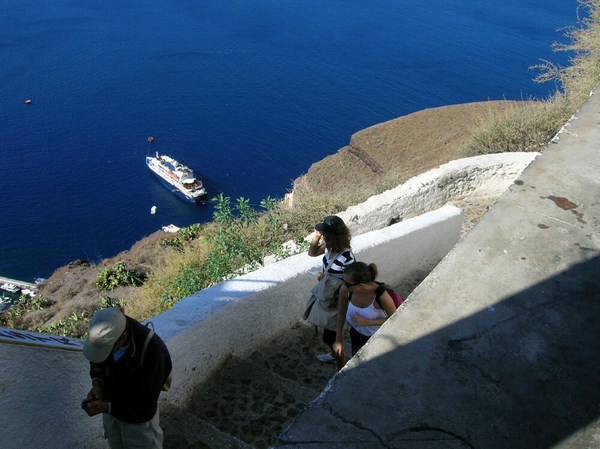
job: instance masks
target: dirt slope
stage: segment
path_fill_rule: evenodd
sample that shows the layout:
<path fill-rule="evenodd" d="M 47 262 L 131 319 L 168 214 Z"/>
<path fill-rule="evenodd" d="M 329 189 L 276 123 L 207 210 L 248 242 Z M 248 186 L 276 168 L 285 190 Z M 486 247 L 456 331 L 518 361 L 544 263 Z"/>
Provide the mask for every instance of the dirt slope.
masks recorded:
<path fill-rule="evenodd" d="M 369 184 L 374 176 L 382 176 L 391 171 L 395 171 L 405 180 L 453 160 L 466 157 L 460 150 L 477 128 L 516 103 L 505 101 L 492 101 L 454 105 L 424 110 L 367 128 L 354 134 L 351 138 L 349 145 L 342 148 L 336 153 L 312 165 L 307 173 L 295 180 L 293 188 L 315 193 L 325 193 L 331 188 L 332 180 L 339 179 L 340 173 L 344 173 L 357 186 Z"/>

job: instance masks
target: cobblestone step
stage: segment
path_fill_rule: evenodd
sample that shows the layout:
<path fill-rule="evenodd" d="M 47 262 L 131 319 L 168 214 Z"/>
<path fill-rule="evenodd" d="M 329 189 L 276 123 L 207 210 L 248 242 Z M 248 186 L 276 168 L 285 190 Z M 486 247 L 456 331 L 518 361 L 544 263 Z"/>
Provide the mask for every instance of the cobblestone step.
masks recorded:
<path fill-rule="evenodd" d="M 253 447 L 233 436 L 220 430 L 212 424 L 196 417 L 186 410 L 178 409 L 171 407 L 164 407 L 161 411 L 162 426 L 164 430 L 164 449 L 253 449 Z"/>
<path fill-rule="evenodd" d="M 259 348 L 246 359 L 232 357 L 204 384 L 196 387 L 189 405 L 185 410 L 161 410 L 164 424 L 166 449 L 184 448 L 205 449 L 267 449 L 289 422 L 320 394 L 337 370 L 336 364 L 319 363 L 314 356 L 329 351 L 314 327 L 300 322 Z M 420 280 L 420 274 L 416 275 L 397 288 L 402 293 L 409 293 Z M 346 335 L 346 353 L 350 354 L 349 339 Z"/>
<path fill-rule="evenodd" d="M 299 413 L 315 396 L 313 391 L 269 372 L 246 360 L 232 358 L 224 365 L 222 370 L 207 382 L 188 412 L 210 423 L 222 431 L 230 434 L 256 448 L 267 448 L 274 437 L 282 429 L 284 424 Z"/>
<path fill-rule="evenodd" d="M 198 422 L 208 424 L 255 449 L 268 448 L 287 423 L 300 413 L 310 402 L 316 398 L 336 371 L 336 365 L 319 363 L 315 358 L 316 354 L 328 350 L 312 327 L 299 323 L 294 327 L 257 350 L 247 359 L 231 358 L 204 384 L 198 388 L 186 413 L 193 415 Z M 225 446 L 214 445 L 214 449 Z"/>
<path fill-rule="evenodd" d="M 315 327 L 299 322 L 288 331 L 263 346 L 252 354 L 248 359 L 272 372 L 312 389 L 319 394 L 337 370 L 335 364 L 326 364 L 318 362 L 315 358 L 317 354 L 328 352 L 329 348 L 322 342 L 321 337 L 317 332 Z"/>

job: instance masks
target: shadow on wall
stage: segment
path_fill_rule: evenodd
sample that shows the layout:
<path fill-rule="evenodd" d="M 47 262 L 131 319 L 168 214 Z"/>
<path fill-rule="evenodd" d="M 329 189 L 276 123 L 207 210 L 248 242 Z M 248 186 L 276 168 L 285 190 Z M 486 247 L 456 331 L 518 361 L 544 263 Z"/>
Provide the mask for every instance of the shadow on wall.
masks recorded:
<path fill-rule="evenodd" d="M 310 427 L 313 442 L 368 441 L 388 447 L 404 447 L 419 441 L 429 449 L 455 448 L 518 449 L 552 448 L 561 443 L 568 447 L 576 441 L 577 447 L 596 447 L 600 433 L 600 362 L 600 257 L 594 257 L 464 319 L 397 347 L 400 326 L 385 326 L 377 335 L 377 347 L 391 348 L 383 354 L 370 344 L 356 357 L 365 359 L 360 363 L 352 363 L 334 379 L 328 392 L 301 415 L 288 430 L 280 436 L 277 447 L 300 443 Z M 411 317 L 407 314 L 394 324 Z"/>

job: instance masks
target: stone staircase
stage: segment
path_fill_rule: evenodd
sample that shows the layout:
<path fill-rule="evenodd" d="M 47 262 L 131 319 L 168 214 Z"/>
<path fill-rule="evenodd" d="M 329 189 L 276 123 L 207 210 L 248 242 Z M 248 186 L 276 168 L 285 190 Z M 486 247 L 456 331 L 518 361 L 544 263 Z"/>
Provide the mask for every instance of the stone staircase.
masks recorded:
<path fill-rule="evenodd" d="M 188 409 L 161 408 L 162 427 L 165 433 L 165 449 L 205 449 L 268 448 L 285 426 L 319 395 L 330 379 L 336 372 L 336 365 L 320 363 L 314 359 L 316 354 L 328 351 L 314 327 L 299 322 L 294 327 L 257 350 L 247 359 L 232 357 L 206 382 L 194 391 Z"/>
<path fill-rule="evenodd" d="M 336 365 L 317 362 L 315 355 L 329 350 L 314 327 L 302 321 L 259 348 L 246 359 L 232 357 L 205 383 L 197 387 L 191 395 L 192 399 L 186 409 L 177 409 L 172 406 L 161 408 L 162 426 L 165 434 L 164 449 L 267 449 L 285 427 L 312 401 L 317 398 L 337 371 Z M 394 287 L 405 298 L 429 273 L 416 272 Z M 349 336 L 345 335 L 346 354 L 350 354 Z"/>

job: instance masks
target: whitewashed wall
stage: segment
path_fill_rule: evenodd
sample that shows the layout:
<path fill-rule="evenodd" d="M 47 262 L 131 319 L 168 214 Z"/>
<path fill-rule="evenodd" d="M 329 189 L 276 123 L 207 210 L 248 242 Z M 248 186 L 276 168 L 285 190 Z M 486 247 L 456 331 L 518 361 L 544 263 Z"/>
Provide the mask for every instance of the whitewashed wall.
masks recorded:
<path fill-rule="evenodd" d="M 80 407 L 81 402 L 91 387 L 88 374 L 89 364 L 80 352 L 48 348 L 1 343 L 0 349 L 0 446 L 4 449 L 93 449 L 106 447 L 103 443 L 103 432 L 100 417 L 90 418 Z"/>
<path fill-rule="evenodd" d="M 354 235 L 360 234 L 385 227 L 389 225 L 440 207 L 452 200 L 458 200 L 468 197 L 496 197 L 503 193 L 520 174 L 540 153 L 520 152 L 485 155 L 455 160 L 410 179 L 397 187 L 371 197 L 362 203 L 351 207 L 338 214 L 346 223 Z"/>

